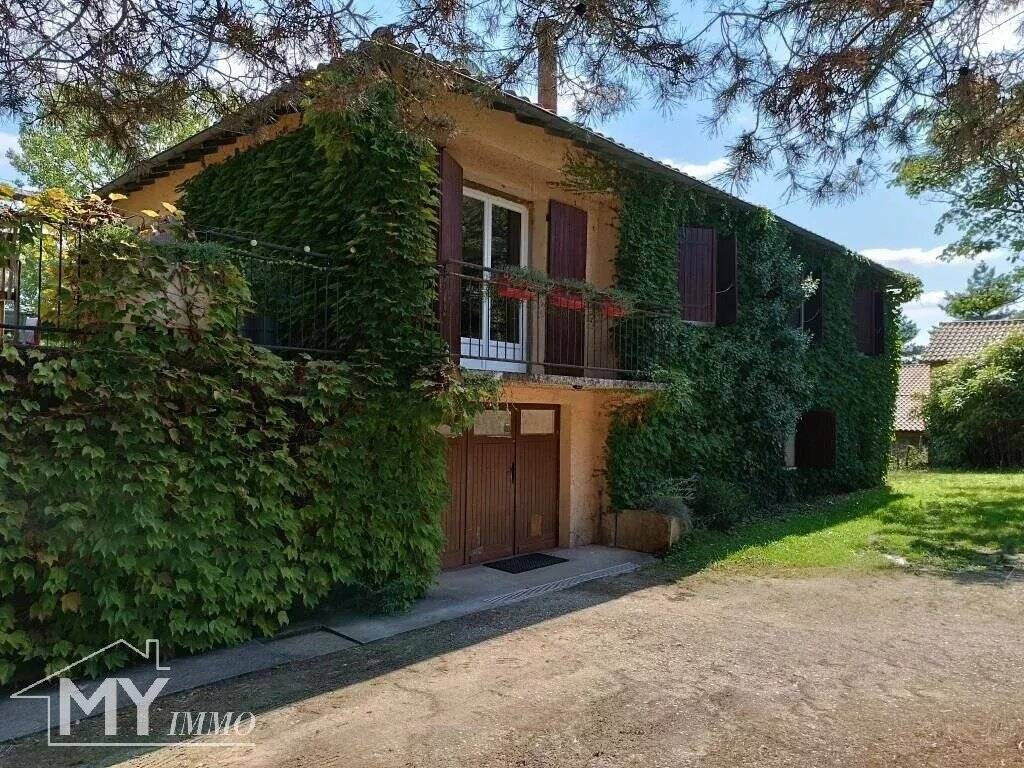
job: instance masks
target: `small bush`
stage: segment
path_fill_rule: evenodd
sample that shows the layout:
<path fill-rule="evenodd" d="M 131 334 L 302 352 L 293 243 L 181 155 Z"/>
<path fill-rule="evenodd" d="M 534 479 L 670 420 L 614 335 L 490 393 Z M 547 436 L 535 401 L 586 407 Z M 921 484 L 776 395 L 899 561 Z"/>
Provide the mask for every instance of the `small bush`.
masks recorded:
<path fill-rule="evenodd" d="M 929 396 L 921 408 L 927 427 L 931 463 L 937 466 L 962 466 L 983 468 L 1024 467 L 1024 333 L 1018 333 L 988 348 L 978 357 L 944 366 L 936 371 Z"/>
<path fill-rule="evenodd" d="M 648 494 L 640 499 L 636 504 L 637 508 L 658 512 L 666 515 L 680 517 L 689 517 L 690 508 L 696 497 L 699 478 L 694 476 L 686 478 L 670 478 L 654 483 Z"/>
<path fill-rule="evenodd" d="M 697 494 L 694 507 L 694 518 L 697 525 L 717 531 L 727 531 L 751 513 L 753 501 L 750 495 L 737 483 L 712 476 L 702 478 Z"/>
<path fill-rule="evenodd" d="M 929 464 L 927 447 L 910 444 L 895 443 L 890 450 L 889 465 L 889 470 L 905 470 L 926 469 Z"/>

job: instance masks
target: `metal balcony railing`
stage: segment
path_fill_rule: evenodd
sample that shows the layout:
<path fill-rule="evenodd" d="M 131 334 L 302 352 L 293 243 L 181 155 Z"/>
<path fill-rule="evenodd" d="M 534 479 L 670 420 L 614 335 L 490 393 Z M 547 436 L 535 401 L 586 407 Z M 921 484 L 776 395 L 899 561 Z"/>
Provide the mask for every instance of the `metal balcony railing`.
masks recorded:
<path fill-rule="evenodd" d="M 510 272 L 462 262 L 447 262 L 440 266 L 439 302 L 442 331 L 463 367 L 493 371 L 585 377 L 648 380 L 657 363 L 660 350 L 657 341 L 667 323 L 678 322 L 678 313 L 658 308 L 642 308 L 592 288 L 555 281 L 536 282 Z"/>
<path fill-rule="evenodd" d="M 463 367 L 497 371 L 617 379 L 650 380 L 672 335 L 665 331 L 680 320 L 678 310 L 640 306 L 584 285 L 547 280 L 533 281 L 520 274 L 459 262 L 438 264 L 439 327 Z M 220 243 L 247 280 L 253 301 L 249 312 L 238 318 L 239 332 L 259 345 L 286 354 L 299 352 L 321 357 L 343 355 L 352 346 L 348 339 L 353 321 L 347 289 L 352 266 L 345 257 L 259 241 L 247 235 L 211 230 L 196 233 L 200 240 Z M 95 327 L 81 327 L 79 313 L 84 265 L 89 264 L 90 274 L 103 267 L 86 255 L 87 234 L 72 227 L 41 225 L 31 228 L 0 228 L 0 340 L 24 346 L 73 346 Z"/>
<path fill-rule="evenodd" d="M 200 240 L 221 244 L 227 257 L 239 268 L 249 284 L 252 301 L 251 311 L 238 317 L 238 332 L 255 343 L 281 353 L 304 353 L 320 357 L 335 357 L 343 351 L 344 336 L 338 325 L 339 307 L 344 306 L 345 259 L 301 248 L 265 243 L 230 233 L 204 230 L 196 233 Z M 95 248 L 89 250 L 90 232 L 73 226 L 37 222 L 0 227 L 0 342 L 23 346 L 70 347 L 99 328 L 94 321 L 83 324 L 80 309 L 84 276 L 99 277 L 104 267 Z M 163 327 L 138 329 L 142 331 L 163 331 Z"/>
<path fill-rule="evenodd" d="M 80 330 L 75 323 L 74 315 L 79 303 L 82 263 L 79 254 L 83 233 L 75 227 L 35 222 L 20 222 L 12 220 L 0 225 L 0 341 L 23 346 L 39 346 L 45 343 L 67 346 L 80 336 Z"/>

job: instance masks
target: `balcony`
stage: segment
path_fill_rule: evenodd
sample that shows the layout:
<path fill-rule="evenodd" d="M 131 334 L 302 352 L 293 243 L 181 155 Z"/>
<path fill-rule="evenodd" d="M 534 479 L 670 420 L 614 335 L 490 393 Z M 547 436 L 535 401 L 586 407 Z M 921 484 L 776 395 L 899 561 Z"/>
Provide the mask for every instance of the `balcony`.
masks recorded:
<path fill-rule="evenodd" d="M 459 262 L 439 264 L 439 312 L 442 332 L 464 368 L 536 376 L 553 376 L 649 383 L 664 350 L 665 326 L 680 322 L 678 310 L 647 307 L 581 283 L 560 282 L 537 276 Z M 353 313 L 336 311 L 348 303 L 349 264 L 342 258 L 222 232 L 204 231 L 201 239 L 224 245 L 248 282 L 253 301 L 250 311 L 238 318 L 240 333 L 255 343 L 285 355 L 303 353 L 318 357 L 345 357 L 359 324 Z M 24 346 L 72 346 L 94 327 L 81 327 L 78 309 L 83 268 L 80 232 L 49 226 L 27 236 L 0 232 L 0 340 Z"/>
<path fill-rule="evenodd" d="M 655 339 L 659 337 L 658 328 L 678 320 L 678 314 L 665 309 L 643 308 L 622 298 L 584 284 L 535 279 L 519 274 L 462 262 L 447 262 L 440 267 L 439 307 L 442 330 L 463 368 L 510 373 L 649 381 L 659 353 Z"/>

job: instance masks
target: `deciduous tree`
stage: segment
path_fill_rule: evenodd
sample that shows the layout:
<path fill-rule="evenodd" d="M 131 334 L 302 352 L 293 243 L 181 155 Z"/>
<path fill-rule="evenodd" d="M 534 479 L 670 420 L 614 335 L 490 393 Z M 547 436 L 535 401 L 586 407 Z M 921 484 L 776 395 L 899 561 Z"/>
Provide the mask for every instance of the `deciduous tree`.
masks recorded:
<path fill-rule="evenodd" d="M 994 268 L 982 262 L 976 266 L 963 291 L 946 294 L 946 302 L 943 306 L 944 311 L 956 318 L 966 320 L 1000 319 L 1024 315 L 1015 305 L 1024 300 L 1024 266 L 998 275 Z"/>
<path fill-rule="evenodd" d="M 132 164 L 132 156 L 91 134 L 87 117 L 69 115 L 65 121 L 42 119 L 21 123 L 18 149 L 8 151 L 8 157 L 15 170 L 23 175 L 22 184 L 41 189 L 60 187 L 75 196 L 84 195 L 126 171 Z M 153 123 L 138 126 L 134 129 L 138 151 L 147 156 L 155 154 L 202 129 L 209 123 L 209 118 L 200 112 L 193 111 L 176 120 L 159 120 Z"/>

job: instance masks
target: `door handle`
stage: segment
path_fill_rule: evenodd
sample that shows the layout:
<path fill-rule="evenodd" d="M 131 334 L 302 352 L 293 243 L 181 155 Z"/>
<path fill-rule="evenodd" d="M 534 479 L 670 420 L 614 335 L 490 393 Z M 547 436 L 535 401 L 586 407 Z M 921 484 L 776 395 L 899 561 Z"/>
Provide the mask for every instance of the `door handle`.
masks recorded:
<path fill-rule="evenodd" d="M 513 461 L 510 466 L 510 470 L 511 480 L 514 485 L 516 478 L 516 463 L 517 462 Z"/>

